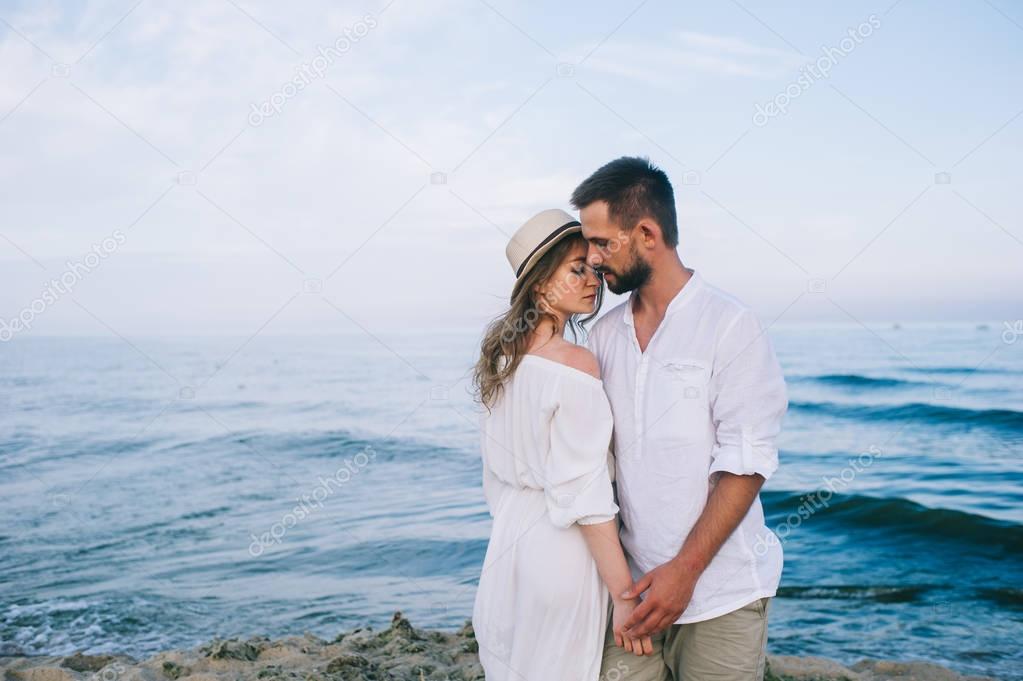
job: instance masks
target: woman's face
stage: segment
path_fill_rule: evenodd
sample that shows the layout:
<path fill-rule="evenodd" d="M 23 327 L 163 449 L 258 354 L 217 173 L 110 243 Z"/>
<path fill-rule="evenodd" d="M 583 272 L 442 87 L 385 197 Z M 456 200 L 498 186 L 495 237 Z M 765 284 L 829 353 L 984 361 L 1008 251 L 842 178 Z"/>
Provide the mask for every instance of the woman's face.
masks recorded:
<path fill-rule="evenodd" d="M 588 247 L 584 240 L 578 239 L 574 243 L 557 269 L 541 288 L 540 296 L 542 301 L 566 318 L 573 314 L 590 314 L 595 310 L 598 289 L 602 284 L 595 272 L 586 262 Z"/>

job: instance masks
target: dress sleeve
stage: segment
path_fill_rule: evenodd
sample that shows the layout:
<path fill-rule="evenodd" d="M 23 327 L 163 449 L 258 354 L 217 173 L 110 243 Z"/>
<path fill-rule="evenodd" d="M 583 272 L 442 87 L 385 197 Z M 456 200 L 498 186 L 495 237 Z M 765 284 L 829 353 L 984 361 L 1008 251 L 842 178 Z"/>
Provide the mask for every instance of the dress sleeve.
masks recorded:
<path fill-rule="evenodd" d="M 559 378 L 558 403 L 551 418 L 550 435 L 550 450 L 544 473 L 543 482 L 549 515 L 554 525 L 566 529 L 574 523 L 593 524 L 613 519 L 619 510 L 614 500 L 608 469 L 608 450 L 613 425 L 610 407 L 600 382 L 565 376 Z"/>
<path fill-rule="evenodd" d="M 485 461 L 482 467 L 482 484 L 485 500 L 491 517 L 495 517 L 495 512 L 499 504 L 501 489 L 501 482 L 493 473 Z"/>
<path fill-rule="evenodd" d="M 761 474 L 767 480 L 778 467 L 778 451 L 775 441 L 788 405 L 786 385 L 781 369 L 766 333 L 753 311 L 746 307 L 719 340 L 711 380 L 711 409 L 716 432 L 716 443 L 713 449 L 710 473 L 727 472 L 739 475 Z"/>

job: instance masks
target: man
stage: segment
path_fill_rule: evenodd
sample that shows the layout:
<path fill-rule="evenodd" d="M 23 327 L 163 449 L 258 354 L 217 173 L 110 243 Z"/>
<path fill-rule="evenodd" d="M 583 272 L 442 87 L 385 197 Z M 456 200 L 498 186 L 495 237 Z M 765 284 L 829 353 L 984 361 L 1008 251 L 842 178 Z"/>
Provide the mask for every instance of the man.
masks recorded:
<path fill-rule="evenodd" d="M 675 679 L 686 681 L 763 679 L 768 607 L 779 583 L 783 559 L 780 541 L 766 526 L 758 491 L 779 465 L 775 440 L 788 404 L 784 379 L 768 337 L 751 308 L 703 279 L 702 272 L 684 266 L 677 252 L 678 236 L 673 188 L 665 173 L 643 158 L 622 157 L 603 166 L 577 188 L 571 197 L 589 244 L 588 260 L 616 295 L 631 291 L 629 299 L 597 321 L 586 344 L 598 359 L 614 417 L 615 476 L 619 499 L 622 540 L 635 583 L 623 597 L 643 596 L 643 601 L 620 631 L 636 639 L 652 634 L 652 648 L 639 657 L 615 645 L 610 616 L 601 674 L 614 670 L 628 681 Z"/>

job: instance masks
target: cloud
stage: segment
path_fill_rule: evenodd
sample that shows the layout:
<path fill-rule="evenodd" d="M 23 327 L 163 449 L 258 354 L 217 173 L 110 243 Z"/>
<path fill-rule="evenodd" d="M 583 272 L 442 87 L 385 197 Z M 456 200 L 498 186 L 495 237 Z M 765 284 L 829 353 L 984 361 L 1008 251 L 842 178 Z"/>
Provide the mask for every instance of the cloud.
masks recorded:
<path fill-rule="evenodd" d="M 760 79 L 772 79 L 780 77 L 803 63 L 805 59 L 796 53 L 763 47 L 736 37 L 682 31 L 673 33 L 667 39 L 638 42 L 616 41 L 605 46 L 584 64 L 585 69 L 624 77 L 659 87 L 676 87 L 680 76 L 701 74 L 717 76 Z"/>

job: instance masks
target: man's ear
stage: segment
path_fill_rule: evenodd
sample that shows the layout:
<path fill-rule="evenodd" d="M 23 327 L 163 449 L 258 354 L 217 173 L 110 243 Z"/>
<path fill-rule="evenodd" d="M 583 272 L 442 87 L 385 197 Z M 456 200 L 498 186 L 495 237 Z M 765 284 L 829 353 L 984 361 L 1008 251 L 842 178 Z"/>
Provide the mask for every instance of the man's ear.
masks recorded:
<path fill-rule="evenodd" d="M 649 219 L 643 219 L 638 223 L 635 231 L 637 231 L 640 239 L 640 245 L 646 248 L 653 248 L 659 240 L 663 243 L 663 235 L 658 225 Z"/>

